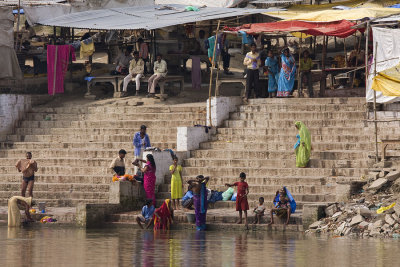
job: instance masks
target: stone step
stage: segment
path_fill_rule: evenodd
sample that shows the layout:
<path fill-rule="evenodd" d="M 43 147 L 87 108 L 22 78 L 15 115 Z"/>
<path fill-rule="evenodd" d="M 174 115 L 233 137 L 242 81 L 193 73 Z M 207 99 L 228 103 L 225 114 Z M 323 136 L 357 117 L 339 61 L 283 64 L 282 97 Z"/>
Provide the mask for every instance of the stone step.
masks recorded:
<path fill-rule="evenodd" d="M 286 185 L 286 186 L 292 194 L 327 194 L 334 193 L 335 187 L 328 187 L 324 185 Z M 249 184 L 249 193 L 260 194 L 268 192 L 275 192 L 281 189 L 283 185 L 262 185 L 256 184 Z M 158 188 L 158 194 L 163 193 L 171 193 L 170 185 L 160 185 Z M 223 192 L 223 191 L 227 190 L 227 187 L 221 184 L 219 185 L 208 185 L 208 188 L 214 190 Z M 237 191 L 235 188 L 235 192 Z"/>
<path fill-rule="evenodd" d="M 108 120 L 86 121 L 21 121 L 20 126 L 22 128 L 34 128 L 32 127 L 41 128 L 63 128 L 67 127 L 76 128 L 108 128 L 121 129 L 125 128 L 132 129 L 139 129 L 141 125 L 145 125 L 149 128 L 165 128 L 183 126 L 192 126 L 198 124 L 204 124 L 204 121 L 200 120 L 175 120 L 172 118 L 164 121 L 152 120 Z"/>
<path fill-rule="evenodd" d="M 347 98 L 343 97 L 338 98 L 267 98 L 249 99 L 249 104 L 253 105 L 258 104 L 256 105 L 271 104 L 280 104 L 284 105 L 288 104 L 309 105 L 320 105 L 339 104 L 344 105 L 361 104 L 365 104 L 365 98 L 359 97 L 351 97 Z"/>
<path fill-rule="evenodd" d="M 109 159 L 110 161 L 114 158 L 118 156 L 118 151 L 114 149 L 100 149 L 96 150 L 90 149 L 73 149 L 69 150 L 53 149 L 30 149 L 34 156 L 35 160 L 44 160 L 42 161 L 56 160 L 62 162 L 64 159 L 70 161 L 64 164 L 70 164 L 74 160 L 82 160 L 89 164 L 91 160 L 98 160 L 103 162 L 100 164 L 105 164 Z M 19 149 L 9 149 L 7 150 L 0 150 L 0 161 L 3 162 L 6 160 L 10 163 L 21 158 L 27 150 Z M 128 153 L 126 156 L 126 163 L 130 165 L 130 160 L 133 160 L 133 148 L 132 147 L 126 149 Z"/>
<path fill-rule="evenodd" d="M 241 159 L 225 159 L 203 158 L 192 158 L 184 160 L 184 166 L 189 167 L 203 167 L 210 168 L 231 167 L 256 168 L 270 168 L 278 166 L 282 168 L 296 168 L 295 163 L 295 157 L 293 153 L 293 159 L 259 159 L 255 158 Z M 311 169 L 318 168 L 326 168 L 330 169 L 335 168 L 368 168 L 369 164 L 368 160 L 345 160 L 347 159 L 339 160 L 328 160 L 314 159 L 313 154 L 309 165 Z"/>
<path fill-rule="evenodd" d="M 64 198 L 57 199 L 51 198 L 43 198 L 37 197 L 35 190 L 34 192 L 34 199 L 37 203 L 40 202 L 44 202 L 46 203 L 46 207 L 76 207 L 79 203 L 98 204 L 103 204 L 108 203 L 108 197 L 103 199 L 94 198 L 92 199 L 83 198 L 79 199 L 75 198 L 74 199 Z M 7 206 L 7 202 L 8 200 L 11 196 L 9 197 L 0 197 L 0 205 L 3 206 Z M 17 195 L 21 195 L 19 191 Z"/>
<path fill-rule="evenodd" d="M 246 182 L 250 185 L 276 185 L 280 186 L 287 185 L 324 185 L 328 187 L 332 187 L 337 181 L 343 181 L 343 179 L 337 179 L 336 177 L 328 176 L 271 176 L 261 175 L 259 176 L 247 176 Z M 207 184 L 209 188 L 213 189 L 213 186 L 218 186 L 223 185 L 223 186 L 227 183 L 235 183 L 238 179 L 238 174 L 235 176 L 211 176 L 209 181 Z M 196 178 L 196 176 L 183 175 L 184 189 L 186 189 L 186 183 L 188 180 L 192 180 Z M 164 188 L 166 186 L 170 186 L 171 176 L 164 178 L 164 184 L 160 185 L 160 188 Z M 353 180 L 359 179 L 359 177 L 346 177 L 346 179 Z M 161 192 L 166 190 L 160 189 Z"/>
<path fill-rule="evenodd" d="M 87 148 L 88 150 L 99 149 L 111 149 L 116 152 L 123 147 L 129 153 L 130 150 L 133 154 L 133 150 L 132 139 L 128 142 L 92 142 L 88 141 L 76 142 L 76 140 L 73 142 L 67 142 L 63 141 L 57 142 L 48 143 L 50 142 L 0 142 L 0 149 L 13 149 L 22 151 L 23 154 L 25 154 L 26 150 L 31 150 L 58 149 L 62 150 L 65 149 L 72 150 L 76 149 L 80 150 L 83 148 Z M 152 146 L 162 148 L 176 148 L 176 142 L 161 142 L 163 143 L 156 142 L 152 142 Z"/>
<path fill-rule="evenodd" d="M 35 174 L 35 183 L 45 183 L 49 184 L 53 183 L 72 184 L 91 184 L 95 185 L 98 184 L 102 185 L 105 184 L 109 185 L 112 181 L 112 174 L 106 175 L 108 174 L 96 175 L 86 175 L 81 172 L 77 174 L 72 174 L 69 172 L 65 174 L 44 174 L 39 172 Z M 6 174 L 1 173 L 2 181 L 8 183 L 21 183 L 22 179 L 22 175 L 16 171 L 14 173 Z"/>
<path fill-rule="evenodd" d="M 74 191 L 43 191 L 33 190 L 33 194 L 35 201 L 39 201 L 41 199 L 52 199 L 56 200 L 63 199 L 70 199 L 68 200 L 78 199 L 91 200 L 89 199 L 98 200 L 103 200 L 108 202 L 109 197 L 107 192 L 96 192 Z M 8 199 L 13 196 L 20 195 L 21 193 L 19 189 L 15 191 L 0 191 L 0 199 Z"/>
<path fill-rule="evenodd" d="M 252 120 L 260 122 L 266 120 L 326 120 L 342 120 L 345 118 L 352 120 L 363 120 L 365 116 L 365 112 L 359 111 L 349 111 L 341 112 L 343 111 L 331 112 L 314 112 L 316 111 L 308 112 L 302 112 L 294 111 L 292 112 L 234 112 L 230 113 L 230 120 Z"/>
<path fill-rule="evenodd" d="M 217 129 L 217 134 L 243 136 L 251 135 L 252 136 L 266 136 L 264 135 L 274 136 L 278 135 L 289 136 L 297 135 L 298 132 L 293 125 L 282 132 L 283 126 L 274 128 L 259 126 L 256 128 L 226 127 Z M 321 127 L 312 125 L 308 128 L 312 138 L 315 136 L 323 136 L 327 138 L 332 135 L 347 135 L 354 136 L 356 133 L 360 138 L 355 140 L 358 142 L 367 137 L 371 136 L 370 128 L 364 127 L 325 127 Z"/>
<path fill-rule="evenodd" d="M 236 207 L 236 203 L 237 202 L 228 200 L 229 201 L 218 201 L 212 204 L 211 207 L 215 209 L 232 209 L 234 212 Z M 307 204 L 314 203 L 315 205 L 315 202 L 305 202 L 296 200 L 296 212 L 295 214 L 299 212 L 301 215 L 301 209 L 302 211 L 304 205 Z M 273 202 L 272 204 L 273 199 L 266 199 L 264 195 L 261 195 L 264 197 L 265 201 L 265 206 L 268 210 L 272 208 L 273 208 Z M 250 211 L 251 210 L 258 205 L 258 199 L 254 199 L 256 200 L 249 200 L 248 199 Z M 319 204 L 324 204 L 324 202 L 319 202 Z M 330 203 L 332 202 L 328 202 L 326 203 Z M 251 213 L 249 214 L 252 214 L 252 210 Z"/>
<path fill-rule="evenodd" d="M 171 113 L 143 113 L 137 110 L 137 113 L 104 113 L 106 118 L 109 120 L 123 120 L 135 118 L 135 120 L 168 120 L 173 118 L 175 120 L 199 120 L 206 121 L 206 114 L 203 112 L 195 112 L 191 113 L 187 112 L 183 113 L 173 113 L 173 117 L 171 117 Z M 35 112 L 33 113 L 28 113 L 25 118 L 25 120 L 34 121 L 42 121 L 46 119 L 52 121 L 82 121 L 80 120 L 89 121 L 95 121 L 99 120 L 98 113 L 88 114 L 85 113 L 81 114 L 62 114 L 54 113 L 56 114 L 40 113 Z"/>
<path fill-rule="evenodd" d="M 233 142 L 240 143 L 249 142 L 265 144 L 273 144 L 277 143 L 286 144 L 288 147 L 294 145 L 297 141 L 296 137 L 297 133 L 293 132 L 292 134 L 262 135 L 250 135 L 219 134 L 212 137 L 212 141 L 224 141 L 228 143 Z M 372 138 L 363 138 L 363 136 L 357 136 L 357 131 L 352 131 L 354 135 L 348 134 L 344 135 L 333 133 L 329 136 L 321 135 L 313 135 L 311 132 L 311 140 L 312 144 L 315 142 L 322 142 L 329 143 L 333 142 L 348 143 L 358 143 L 358 140 L 362 140 L 363 142 L 368 141 L 372 143 Z"/>
<path fill-rule="evenodd" d="M 72 158 L 64 157 L 59 158 L 53 157 L 55 158 L 47 157 L 41 157 L 38 155 L 33 159 L 38 163 L 39 169 L 43 167 L 60 166 L 70 166 L 86 168 L 87 167 L 96 167 L 103 168 L 109 166 L 112 160 L 116 157 L 116 153 L 114 151 L 114 157 L 106 158 L 80 158 L 76 157 Z M 0 166 L 11 166 L 17 162 L 19 158 L 0 158 Z M 130 164 L 135 158 L 132 156 L 127 159 L 126 164 L 127 169 L 134 166 Z M 172 163 L 172 158 L 171 161 Z"/>
<path fill-rule="evenodd" d="M 238 215 L 236 211 L 232 208 L 229 209 L 225 208 L 213 208 L 211 203 L 207 212 L 207 224 L 215 224 L 213 223 L 222 224 L 232 224 L 236 223 L 238 219 Z M 108 219 L 109 222 L 118 223 L 122 223 L 135 224 L 137 216 L 139 216 L 140 212 L 128 212 L 124 213 L 112 214 Z M 187 216 L 184 211 L 179 210 L 174 212 L 174 225 L 177 226 L 177 224 L 187 223 Z M 302 220 L 301 210 L 297 211 L 292 215 L 290 219 L 289 224 L 302 225 Z M 260 225 L 266 227 L 265 223 L 270 222 L 270 215 L 266 214 L 262 219 L 264 224 Z M 249 216 L 248 221 L 250 224 L 253 223 L 254 218 L 252 211 L 249 211 Z M 250 227 L 254 227 L 251 224 Z M 242 227 L 244 226 L 238 225 Z"/>
<path fill-rule="evenodd" d="M 297 193 L 292 193 L 293 197 L 296 201 L 303 202 L 335 202 L 335 195 L 319 194 L 313 194 L 301 193 L 295 194 Z M 263 196 L 267 203 L 268 201 L 274 199 L 276 192 L 260 193 L 262 194 L 254 193 L 250 192 L 248 195 L 248 200 L 253 204 L 252 206 L 258 202 L 259 197 Z M 157 198 L 162 199 L 166 199 L 170 198 L 170 193 L 168 192 L 158 192 L 157 194 Z"/>
<path fill-rule="evenodd" d="M 107 142 L 132 143 L 132 135 L 103 135 L 91 134 L 93 135 L 86 134 L 82 134 L 78 132 L 70 132 L 67 134 L 49 134 L 43 135 L 35 134 L 17 135 L 19 134 L 8 135 L 7 142 L 21 142 L 25 141 L 30 142 L 64 142 L 70 140 L 76 142 Z M 153 140 L 152 145 L 154 147 L 159 146 L 164 148 L 166 143 L 175 143 L 176 139 L 171 141 L 169 136 L 163 136 L 164 140 L 150 139 Z"/>
<path fill-rule="evenodd" d="M 135 129 L 126 129 L 122 130 L 114 129 L 92 129 L 86 128 L 82 129 L 76 128 L 17 128 L 14 134 L 19 136 L 36 135 L 61 135 L 67 138 L 70 136 L 81 136 L 91 138 L 92 135 L 97 135 L 108 136 L 109 139 L 113 136 L 126 136 L 132 139 L 135 133 Z M 167 133 L 163 134 L 157 133 L 149 135 L 151 141 L 153 140 L 157 142 L 170 141 L 176 140 L 176 130 L 175 132 Z"/>
<path fill-rule="evenodd" d="M 106 128 L 84 128 L 62 127 L 60 128 L 56 127 L 46 128 L 30 127 L 26 128 L 20 127 L 13 132 L 18 135 L 31 134 L 43 135 L 54 134 L 61 134 L 68 135 L 71 133 L 87 134 L 110 135 L 127 135 L 132 137 L 139 129 L 127 128 L 120 129 Z M 175 128 L 170 128 L 166 129 L 148 129 L 147 133 L 151 139 L 158 139 L 162 138 L 166 136 L 176 139 L 177 129 Z"/>
<path fill-rule="evenodd" d="M 300 105 L 296 103 L 292 103 L 278 104 L 268 103 L 270 104 L 256 105 L 257 104 L 242 105 L 237 108 L 237 112 L 308 112 L 330 112 L 361 111 L 366 112 L 365 103 L 361 104 L 342 105 L 338 104 L 325 104 L 321 105 L 309 104 L 302 104 Z"/>
<path fill-rule="evenodd" d="M 59 166 L 55 165 L 51 166 L 41 166 L 39 161 L 38 166 L 38 174 L 64 174 L 77 173 L 75 174 L 83 173 L 87 175 L 106 175 L 110 172 L 108 169 L 108 165 L 98 167 L 84 166 L 86 167 L 78 166 L 65 166 L 61 165 Z M 18 172 L 15 167 L 16 166 L 11 165 L 13 166 L 0 166 L 0 173 L 3 174 L 17 174 Z"/>
<path fill-rule="evenodd" d="M 76 191 L 93 192 L 106 192 L 108 195 L 109 189 L 109 184 L 105 184 L 73 183 L 51 183 L 35 182 L 34 187 L 34 191 L 47 191 L 51 192 L 66 191 L 72 192 Z M 21 184 L 17 182 L 9 182 L 5 183 L 4 181 L 0 183 L 0 191 L 19 191 L 21 187 Z"/>
<path fill-rule="evenodd" d="M 37 113 L 56 114 L 80 114 L 84 113 L 89 114 L 93 113 L 98 114 L 118 113 L 122 114 L 133 113 L 172 113 L 179 112 L 177 113 L 187 112 L 191 113 L 194 112 L 205 111 L 206 107 L 204 103 L 193 103 L 186 105 L 178 105 L 166 106 L 156 105 L 152 106 L 150 105 L 142 106 L 116 105 L 114 106 L 109 104 L 97 106 L 89 106 L 85 107 L 81 106 L 69 107 L 33 107 L 31 111 Z"/>
<path fill-rule="evenodd" d="M 223 127 L 232 128 L 239 128 L 243 127 L 248 128 L 279 128 L 277 129 L 287 128 L 288 130 L 295 129 L 294 125 L 296 120 L 290 119 L 285 120 L 281 119 L 271 120 L 233 120 L 231 119 L 224 122 Z M 345 119 L 337 120 L 339 119 L 331 120 L 324 120 L 304 119 L 300 119 L 306 126 L 319 127 L 348 127 L 353 129 L 360 128 L 364 127 L 364 122 L 359 119 Z"/>
<path fill-rule="evenodd" d="M 279 176 L 283 177 L 300 176 L 318 177 L 323 176 L 335 176 L 356 177 L 360 177 L 368 173 L 368 169 L 364 168 L 293 168 L 283 168 L 279 165 L 277 165 L 281 168 L 273 167 L 270 168 L 266 167 L 255 168 L 251 167 L 227 167 L 225 164 L 219 167 L 189 167 L 185 166 L 183 169 L 183 176 L 196 176 L 200 174 L 211 177 L 222 176 L 238 177 L 240 172 L 245 172 L 247 175 L 247 177 L 272 177 Z"/>
<path fill-rule="evenodd" d="M 271 150 L 280 151 L 287 151 L 289 144 L 279 142 L 273 143 L 246 142 L 238 141 L 232 142 L 216 141 L 211 142 L 204 142 L 200 144 L 200 149 L 225 150 L 237 150 L 241 149 L 245 151 L 254 150 L 262 150 L 267 151 Z M 343 150 L 355 150 L 372 151 L 374 148 L 374 144 L 370 142 L 358 143 L 346 143 L 338 142 L 334 143 L 316 142 L 312 142 L 313 151 L 320 151 Z"/>
<path fill-rule="evenodd" d="M 232 159 L 249 160 L 258 159 L 256 160 L 267 159 L 293 159 L 294 151 L 292 150 L 277 151 L 271 150 L 265 151 L 267 150 L 229 150 L 225 149 L 222 154 L 220 150 L 196 150 L 191 152 L 191 157 L 199 159 L 202 158 L 221 159 L 228 160 Z M 313 158 L 323 160 L 349 160 L 364 159 L 369 156 L 367 152 L 361 150 L 345 151 L 347 150 L 316 151 L 313 146 L 312 156 Z"/>

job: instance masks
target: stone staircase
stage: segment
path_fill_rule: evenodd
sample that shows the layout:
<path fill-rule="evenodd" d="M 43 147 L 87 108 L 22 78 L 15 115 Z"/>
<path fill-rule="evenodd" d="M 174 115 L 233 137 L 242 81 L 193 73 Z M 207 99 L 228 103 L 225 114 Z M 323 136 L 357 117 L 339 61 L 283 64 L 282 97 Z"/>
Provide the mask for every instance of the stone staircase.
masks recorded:
<path fill-rule="evenodd" d="M 34 159 L 38 162 L 39 170 L 36 175 L 34 191 L 34 198 L 38 201 L 46 201 L 48 206 L 74 206 L 81 201 L 88 203 L 107 203 L 109 187 L 111 176 L 107 169 L 112 159 L 117 156 L 118 149 L 124 148 L 128 151 L 127 160 L 132 160 L 133 156 L 132 137 L 142 124 L 146 124 L 153 147 L 176 149 L 176 126 L 192 126 L 196 124 L 204 124 L 206 119 L 205 107 L 203 103 L 196 104 L 162 105 L 130 106 L 125 104 L 121 105 L 74 105 L 58 107 L 44 106 L 33 108 L 18 125 L 13 134 L 8 135 L 6 141 L 0 143 L 0 205 L 7 205 L 7 199 L 12 196 L 20 194 L 21 174 L 17 172 L 14 166 L 17 160 L 24 157 L 27 151 L 32 151 Z"/>
<path fill-rule="evenodd" d="M 374 148 L 374 139 L 372 127 L 367 127 L 366 119 L 365 98 L 344 98 L 296 99 L 262 99 L 250 100 L 249 104 L 239 106 L 236 111 L 231 113 L 229 118 L 222 127 L 218 128 L 217 133 L 212 141 L 202 143 L 199 150 L 191 151 L 191 157 L 184 161 L 184 180 L 192 179 L 199 174 L 212 176 L 208 188 L 222 191 L 226 190 L 225 183 L 231 183 L 238 180 L 239 173 L 243 171 L 247 174 L 247 181 L 250 187 L 249 202 L 250 206 L 254 207 L 259 197 L 263 196 L 270 207 L 276 191 L 283 186 L 287 186 L 297 201 L 299 210 L 307 203 L 318 203 L 335 202 L 336 181 L 349 181 L 360 178 L 368 173 L 368 166 L 374 161 L 369 158 Z M 308 126 L 312 136 L 312 152 L 310 168 L 295 168 L 294 146 L 297 133 L 294 124 L 298 119 Z M 166 183 L 159 188 L 158 198 L 168 198 L 170 185 L 167 178 Z M 215 204 L 215 208 L 234 208 L 235 202 L 219 202 Z"/>

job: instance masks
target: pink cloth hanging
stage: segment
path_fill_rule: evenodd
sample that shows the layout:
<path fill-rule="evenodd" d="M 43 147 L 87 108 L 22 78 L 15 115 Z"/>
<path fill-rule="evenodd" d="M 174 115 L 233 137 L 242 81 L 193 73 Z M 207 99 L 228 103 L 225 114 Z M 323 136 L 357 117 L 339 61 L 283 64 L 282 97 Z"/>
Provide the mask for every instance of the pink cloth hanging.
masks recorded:
<path fill-rule="evenodd" d="M 69 57 L 72 52 L 72 61 L 76 61 L 75 55 L 75 51 L 73 47 L 69 45 L 47 45 L 47 61 L 48 83 L 48 95 L 54 95 L 60 93 L 64 93 L 64 76 L 67 71 L 67 69 L 69 62 Z"/>
<path fill-rule="evenodd" d="M 200 57 L 196 56 L 191 56 L 192 62 L 191 79 L 192 77 L 192 88 L 195 89 L 201 89 L 201 72 Z"/>

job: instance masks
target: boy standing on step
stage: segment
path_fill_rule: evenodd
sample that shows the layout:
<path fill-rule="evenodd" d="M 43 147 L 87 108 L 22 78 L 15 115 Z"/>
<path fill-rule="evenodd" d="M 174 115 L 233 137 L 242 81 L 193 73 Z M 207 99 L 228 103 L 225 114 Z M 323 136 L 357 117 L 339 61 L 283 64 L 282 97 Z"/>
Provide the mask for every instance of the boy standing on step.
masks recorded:
<path fill-rule="evenodd" d="M 23 176 L 23 180 L 21 186 L 21 194 L 24 198 L 26 193 L 27 187 L 28 189 L 28 197 L 33 197 L 34 175 L 34 173 L 38 171 L 38 169 L 36 161 L 32 160 L 32 153 L 27 151 L 26 155 L 26 159 L 22 159 L 17 162 L 15 166 L 19 172 L 22 172 Z"/>
<path fill-rule="evenodd" d="M 245 220 L 245 224 L 246 228 L 248 227 L 247 210 L 249 210 L 249 204 L 248 206 L 247 196 L 249 193 L 249 188 L 247 183 L 245 182 L 246 178 L 246 173 L 242 172 L 239 177 L 240 178 L 240 182 L 236 182 L 233 184 L 226 184 L 227 187 L 237 186 L 236 210 L 237 211 L 239 212 L 239 219 L 238 224 L 242 224 L 242 212 L 244 212 Z"/>

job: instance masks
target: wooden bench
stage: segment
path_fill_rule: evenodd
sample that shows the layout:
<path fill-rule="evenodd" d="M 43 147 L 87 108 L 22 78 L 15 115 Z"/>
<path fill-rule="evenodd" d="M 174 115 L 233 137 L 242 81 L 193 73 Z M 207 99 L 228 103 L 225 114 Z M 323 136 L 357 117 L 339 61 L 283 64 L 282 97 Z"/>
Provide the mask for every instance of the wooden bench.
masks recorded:
<path fill-rule="evenodd" d="M 84 97 L 90 97 L 91 95 L 91 89 L 96 83 L 103 82 L 107 82 L 112 84 L 114 88 L 114 97 L 120 97 L 121 93 L 121 86 L 123 83 L 123 81 L 126 76 L 122 75 L 103 75 L 105 76 L 100 76 L 92 77 L 90 81 L 87 81 L 87 92 Z M 173 75 L 168 76 L 168 74 L 166 77 L 160 80 L 159 80 L 158 84 L 160 88 L 160 95 L 164 97 L 165 88 L 165 84 L 168 83 L 179 82 L 180 84 L 180 91 L 184 91 L 184 78 L 183 76 Z M 143 76 L 141 79 L 142 82 L 148 83 L 148 81 L 151 76 Z"/>
<path fill-rule="evenodd" d="M 381 161 L 385 162 L 386 152 L 387 146 L 390 144 L 391 145 L 395 144 L 398 145 L 400 144 L 400 140 L 382 140 L 381 143 L 381 157 L 382 157 Z"/>

